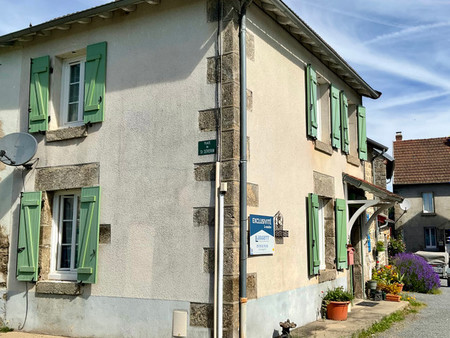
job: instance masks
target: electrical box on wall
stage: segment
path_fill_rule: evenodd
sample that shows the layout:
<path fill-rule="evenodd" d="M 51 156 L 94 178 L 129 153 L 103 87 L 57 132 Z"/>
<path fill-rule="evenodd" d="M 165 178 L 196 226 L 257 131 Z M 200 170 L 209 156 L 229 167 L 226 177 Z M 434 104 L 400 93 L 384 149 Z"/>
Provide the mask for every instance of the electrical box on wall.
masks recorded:
<path fill-rule="evenodd" d="M 173 329 L 172 336 L 175 337 L 187 337 L 187 319 L 188 319 L 187 315 L 187 311 L 174 311 L 173 314 Z"/>

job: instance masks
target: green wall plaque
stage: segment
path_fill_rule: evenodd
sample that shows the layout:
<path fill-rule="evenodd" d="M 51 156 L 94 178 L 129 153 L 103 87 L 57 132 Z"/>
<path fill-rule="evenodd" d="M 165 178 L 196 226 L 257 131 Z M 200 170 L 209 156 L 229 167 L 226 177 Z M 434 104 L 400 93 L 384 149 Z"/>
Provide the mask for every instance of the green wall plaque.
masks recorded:
<path fill-rule="evenodd" d="M 198 155 L 203 155 L 216 154 L 216 150 L 217 142 L 216 140 L 208 140 L 206 141 L 199 141 L 198 144 Z"/>

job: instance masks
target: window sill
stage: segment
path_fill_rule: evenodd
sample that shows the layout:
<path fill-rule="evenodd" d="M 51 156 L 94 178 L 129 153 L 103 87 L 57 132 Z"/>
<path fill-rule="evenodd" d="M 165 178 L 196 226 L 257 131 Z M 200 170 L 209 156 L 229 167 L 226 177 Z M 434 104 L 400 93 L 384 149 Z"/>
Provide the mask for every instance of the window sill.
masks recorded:
<path fill-rule="evenodd" d="M 80 284 L 74 282 L 60 281 L 38 281 L 36 284 L 36 293 L 41 294 L 65 295 L 75 296 L 81 294 L 80 288 Z"/>
<path fill-rule="evenodd" d="M 48 142 L 52 142 L 65 140 L 79 138 L 83 138 L 87 136 L 88 134 L 86 125 L 81 125 L 83 126 L 71 127 L 54 130 L 50 130 L 46 132 L 46 141 Z"/>
<path fill-rule="evenodd" d="M 50 280 L 59 281 L 76 282 L 77 278 L 77 272 L 75 271 L 55 271 L 50 273 L 49 272 L 48 279 Z"/>
<path fill-rule="evenodd" d="M 321 283 L 334 280 L 336 279 L 336 270 L 334 269 L 326 269 L 324 270 L 320 270 L 319 279 L 319 283 Z"/>
<path fill-rule="evenodd" d="M 425 217 L 429 217 L 436 216 L 436 213 L 434 212 L 432 213 L 422 213 L 421 216 Z"/>
<path fill-rule="evenodd" d="M 360 159 L 358 157 L 348 154 L 347 155 L 347 163 L 348 163 L 357 167 L 361 166 L 360 165 Z"/>
<path fill-rule="evenodd" d="M 319 140 L 316 139 L 315 142 L 315 149 L 324 153 L 329 154 L 327 155 L 332 155 L 333 153 L 333 149 L 331 145 L 323 142 Z"/>

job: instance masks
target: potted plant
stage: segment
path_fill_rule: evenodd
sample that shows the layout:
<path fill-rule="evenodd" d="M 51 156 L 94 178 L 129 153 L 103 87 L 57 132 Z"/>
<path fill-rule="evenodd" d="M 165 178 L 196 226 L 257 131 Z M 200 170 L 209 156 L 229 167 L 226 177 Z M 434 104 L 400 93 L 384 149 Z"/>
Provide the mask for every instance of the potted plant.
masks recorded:
<path fill-rule="evenodd" d="M 378 252 L 382 252 L 386 250 L 385 245 L 386 244 L 382 241 L 381 240 L 377 241 L 376 245 L 376 249 Z"/>
<path fill-rule="evenodd" d="M 371 290 L 376 290 L 378 282 L 377 280 L 372 280 L 374 279 L 370 280 L 367 283 L 367 287 Z"/>
<path fill-rule="evenodd" d="M 400 288 L 397 283 L 392 283 L 394 284 L 389 284 L 385 286 L 384 290 L 386 293 L 386 300 L 389 301 L 394 301 L 399 302 L 401 298 L 400 294 L 399 296 L 400 290 Z"/>
<path fill-rule="evenodd" d="M 378 289 L 386 293 L 386 300 L 393 301 L 400 301 L 400 297 L 399 293 L 402 291 L 403 287 L 402 280 L 403 282 L 404 275 L 400 274 L 397 268 L 393 265 L 387 265 L 373 271 L 372 275 L 372 279 L 377 280 L 378 284 L 377 289 Z"/>
<path fill-rule="evenodd" d="M 343 290 L 345 289 L 341 286 L 330 290 L 328 290 L 323 299 L 326 305 L 327 313 L 327 318 L 333 320 L 338 320 L 342 321 L 347 319 L 348 309 L 349 304 L 353 300 L 354 296 L 350 293 Z"/>

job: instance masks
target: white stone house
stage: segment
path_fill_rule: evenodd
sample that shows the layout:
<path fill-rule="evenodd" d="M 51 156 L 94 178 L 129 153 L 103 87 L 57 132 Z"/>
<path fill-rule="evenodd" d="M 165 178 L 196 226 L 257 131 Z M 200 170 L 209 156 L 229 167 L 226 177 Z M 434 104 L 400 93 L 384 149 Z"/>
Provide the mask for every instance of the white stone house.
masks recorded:
<path fill-rule="evenodd" d="M 364 224 L 365 188 L 378 196 L 369 205 L 378 208 L 398 199 L 363 185 L 367 150 L 363 96 L 374 99 L 380 96 L 325 42 L 280 0 L 231 1 L 209 0 L 120 0 L 72 14 L 0 37 L 0 121 L 4 133 L 30 132 L 39 143 L 32 169 L 0 167 L 2 250 L 5 317 L 10 326 L 29 331 L 72 336 L 125 337 L 165 337 L 170 336 L 209 337 L 215 329 L 230 338 L 246 332 L 248 338 L 272 335 L 287 318 L 301 326 L 319 318 L 321 292 L 340 284 L 362 294 L 363 278 L 351 280 L 347 262 L 347 242 L 357 245 L 361 240 L 350 231 Z M 247 228 L 249 215 L 277 216 L 275 239 L 268 255 L 249 255 Z"/>

